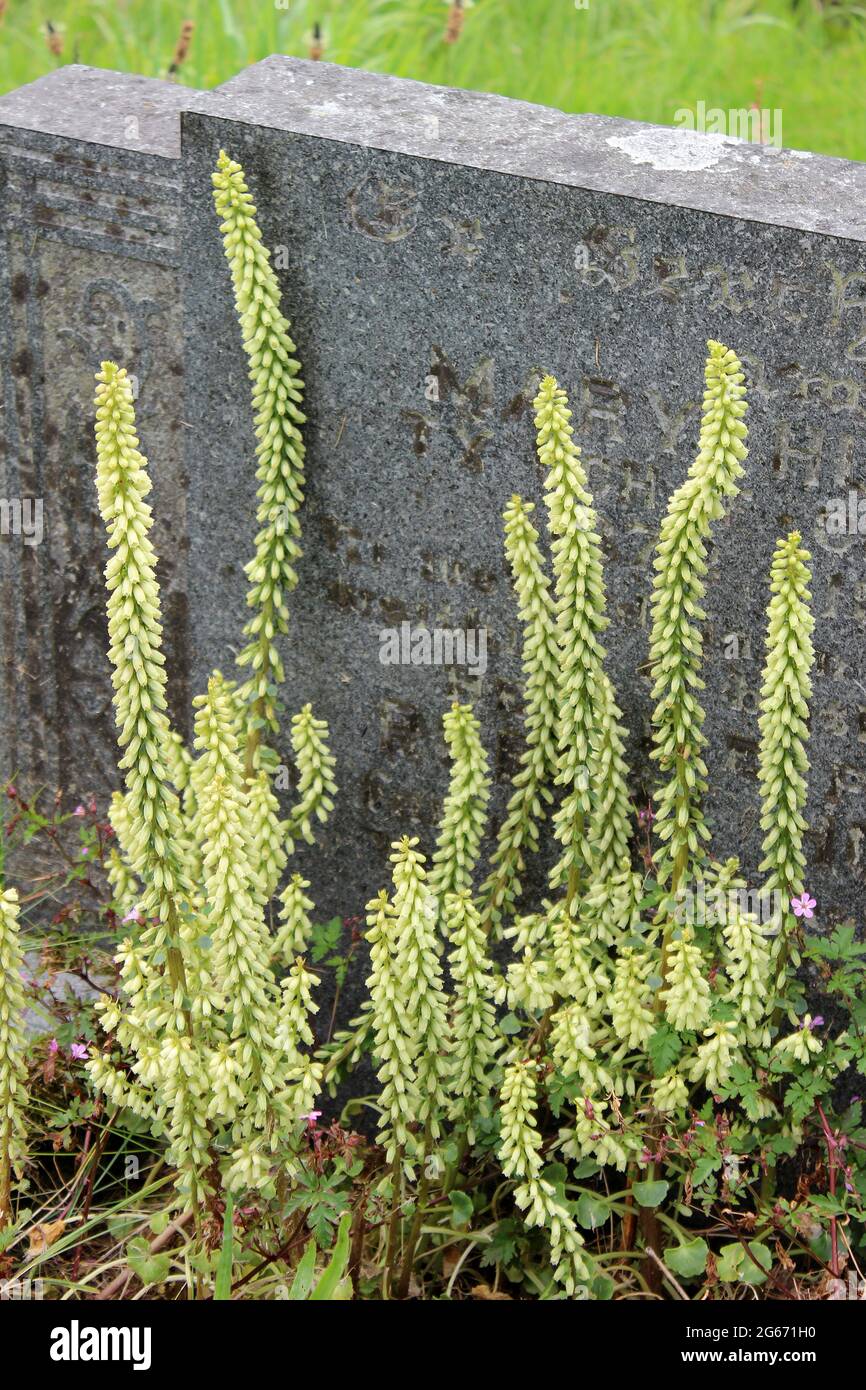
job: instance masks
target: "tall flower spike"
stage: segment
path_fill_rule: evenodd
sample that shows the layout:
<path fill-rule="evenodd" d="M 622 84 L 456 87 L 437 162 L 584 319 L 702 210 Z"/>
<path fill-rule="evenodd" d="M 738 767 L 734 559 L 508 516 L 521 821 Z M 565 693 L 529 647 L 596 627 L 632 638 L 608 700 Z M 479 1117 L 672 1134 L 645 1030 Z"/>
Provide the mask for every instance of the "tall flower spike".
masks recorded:
<path fill-rule="evenodd" d="M 734 352 L 710 340 L 705 372 L 706 384 L 698 455 L 685 481 L 671 497 L 656 552 L 650 652 L 653 701 L 653 753 L 664 779 L 655 797 L 655 829 L 661 843 L 656 856 L 657 877 L 662 884 L 670 880 L 673 894 L 704 857 L 704 843 L 710 838 L 700 805 L 707 788 L 707 770 L 702 758 L 704 712 L 695 693 L 704 687 L 699 675 L 702 653 L 701 623 L 706 616 L 701 607 L 707 563 L 706 543 L 712 524 L 724 514 L 724 500 L 738 493 L 737 482 L 744 470 L 746 428 L 742 421 L 746 408 L 742 368 Z"/>
<path fill-rule="evenodd" d="M 213 970 L 218 984 L 224 992 L 226 1028 L 229 1037 L 238 1040 L 239 1061 L 244 1075 L 260 1078 L 268 1062 L 276 1021 L 276 986 L 269 966 L 270 942 L 256 890 L 257 877 L 249 857 L 249 811 L 238 747 L 238 732 L 232 691 L 218 671 L 209 679 L 207 695 L 196 697 L 195 747 L 201 751 L 200 765 L 195 774 L 199 820 L 203 838 L 203 879 L 209 911 L 208 926 L 213 943 Z"/>
<path fill-rule="evenodd" d="M 260 892 L 263 903 L 267 904 L 275 892 L 287 861 L 287 855 L 284 841 L 286 826 L 280 817 L 279 803 L 271 787 L 270 774 L 261 768 L 247 785 L 249 819 L 250 823 L 250 852 L 258 872 Z"/>
<path fill-rule="evenodd" d="M 168 964 L 175 989 L 183 988 L 184 976 L 179 924 L 180 904 L 192 895 L 181 852 L 182 826 L 177 795 L 170 785 L 165 751 L 171 740 L 166 712 L 164 659 L 161 647 L 162 630 L 155 553 L 149 537 L 153 515 L 145 499 L 151 488 L 144 458 L 138 449 L 132 391 L 126 371 L 106 361 L 97 376 L 96 409 L 97 483 L 100 512 L 106 527 L 111 554 L 106 569 L 108 626 L 118 741 L 123 753 L 119 763 L 126 782 L 125 810 L 130 831 L 128 850 L 133 867 L 147 876 L 143 914 L 160 922 L 151 935 L 156 947 L 168 943 Z"/>
<path fill-rule="evenodd" d="M 304 890 L 310 887 L 309 882 L 296 872 L 280 896 L 279 928 L 272 945 L 272 958 L 289 967 L 296 958 L 305 954 L 308 948 L 312 929 L 310 914 L 314 909 L 314 901 L 306 896 Z"/>
<path fill-rule="evenodd" d="M 472 711 L 471 704 L 461 705 L 455 701 L 443 717 L 444 735 L 452 763 L 449 787 L 445 800 L 428 887 L 441 901 L 446 894 L 472 888 L 473 875 L 486 822 L 489 787 L 488 760 L 480 739 L 480 726 Z"/>
<path fill-rule="evenodd" d="M 446 1083 L 450 1068 L 446 997 L 443 988 L 439 941 L 436 929 L 436 905 L 424 871 L 424 856 L 417 851 L 417 838 L 405 837 L 394 843 L 390 858 L 393 868 L 395 928 L 397 968 L 404 982 L 404 1027 L 414 1048 L 416 1085 L 419 1098 L 417 1117 L 433 1140 L 439 1137 L 441 1120 L 447 1107 Z"/>
<path fill-rule="evenodd" d="M 373 1054 L 378 1066 L 376 1075 L 381 1087 L 380 1096 L 379 1142 L 385 1147 L 388 1163 L 392 1162 L 398 1150 L 405 1150 L 410 1138 L 409 1126 L 417 1117 L 418 1097 L 414 1069 L 417 1044 L 415 1037 L 405 1032 L 404 985 L 397 959 L 397 922 L 385 889 L 367 905 L 367 939 L 370 944 L 371 972 L 367 980 L 373 1016 Z"/>
<path fill-rule="evenodd" d="M 691 927 L 683 927 L 681 934 L 670 946 L 667 986 L 661 995 L 665 1002 L 665 1014 L 672 1027 L 678 1030 L 701 1030 L 707 1022 L 710 1009 L 710 988 L 704 976 L 706 969 L 701 951 L 694 941 L 694 934 Z"/>
<path fill-rule="evenodd" d="M 314 843 L 313 818 L 324 824 L 332 811 L 337 787 L 333 776 L 335 761 L 328 748 L 329 729 L 326 720 L 314 718 L 311 705 L 307 704 L 292 720 L 291 739 L 299 776 L 298 790 L 300 799 L 291 812 L 287 822 L 288 848 L 292 853 L 294 838 L 301 837 L 308 844 Z"/>
<path fill-rule="evenodd" d="M 474 1142 L 473 1118 L 478 1114 L 480 1101 L 490 1094 L 490 1069 L 495 1059 L 501 1039 L 496 1023 L 496 1012 L 493 1001 L 493 976 L 486 950 L 486 935 L 468 889 L 446 897 L 444 905 L 446 929 L 450 943 L 449 964 L 453 987 L 452 1040 L 454 1064 L 449 1086 L 452 1094 L 451 1120 L 466 1125 L 469 1142 Z"/>
<path fill-rule="evenodd" d="M 748 1040 L 769 1047 L 770 1035 L 766 1018 L 772 998 L 773 957 L 769 941 L 755 918 L 740 912 L 732 912 L 722 931 L 727 949 L 726 972 L 732 983 L 727 999 L 737 1007 L 748 1033 Z"/>
<path fill-rule="evenodd" d="M 132 865 L 129 847 L 133 840 L 132 827 L 130 826 L 125 796 L 118 791 L 113 791 L 108 816 L 116 841 L 109 853 L 106 871 L 113 899 L 120 916 L 124 917 L 138 902 L 141 896 L 141 888 Z"/>
<path fill-rule="evenodd" d="M 554 605 L 538 542 L 539 536 L 530 519 L 534 506 L 515 494 L 504 512 L 505 550 L 511 569 L 523 629 L 524 713 L 525 745 L 513 783 L 514 790 L 498 835 L 490 873 L 481 890 L 482 918 L 486 930 L 498 925 L 504 916 L 512 916 L 520 894 L 527 853 L 535 853 L 539 842 L 538 825 L 553 797 L 548 785 L 554 778 L 557 761 L 556 727 L 558 703 L 559 656 Z"/>
<path fill-rule="evenodd" d="M 631 1049 L 641 1048 L 655 1030 L 655 1024 L 650 1006 L 651 1002 L 647 980 L 653 962 L 652 957 L 631 947 L 621 949 L 617 962 L 609 1005 L 615 1033 Z"/>
<path fill-rule="evenodd" d="M 24 961 L 19 938 L 18 895 L 14 888 L 0 892 L 0 1232 L 11 1218 L 11 1185 L 13 1172 L 21 1174 L 25 1157 L 26 1133 L 24 1115 L 27 1098 L 25 1052 L 27 1041 L 24 1019 L 26 1001 L 22 980 Z"/>
<path fill-rule="evenodd" d="M 604 881 L 627 873 L 630 867 L 631 807 L 627 789 L 628 770 L 624 754 L 625 729 L 618 721 L 621 713 L 615 702 L 612 684 L 605 673 L 600 676 L 601 697 L 598 702 L 597 725 L 593 740 L 593 765 L 592 810 L 588 833 L 594 864 L 595 877 Z"/>
<path fill-rule="evenodd" d="M 814 658 L 811 634 L 815 623 L 810 608 L 810 554 L 800 546 L 800 533 L 792 532 L 787 538 L 778 540 L 771 569 L 765 668 L 761 696 L 759 773 L 762 804 L 761 826 L 765 833 L 761 871 L 768 873 L 765 889 L 780 891 L 784 912 L 790 915 L 792 899 L 804 891 L 803 872 L 805 861 L 802 844 L 806 823 L 803 813 L 806 804 L 808 760 L 804 746 L 808 738 L 809 701 L 812 693 L 810 673 Z"/>
<path fill-rule="evenodd" d="M 289 974 L 282 984 L 282 997 L 278 1038 L 283 1052 L 288 1062 L 288 1080 L 291 1088 L 284 1091 L 284 1096 L 290 1103 L 296 1117 L 311 1109 L 321 1085 L 322 1066 L 301 1049 L 301 1045 L 311 1049 L 315 1043 L 310 1019 L 319 1009 L 312 996 L 313 989 L 319 982 L 318 977 L 308 970 L 303 959 L 299 957 L 293 964 Z"/>
<path fill-rule="evenodd" d="M 563 800 L 554 818 L 555 834 L 564 851 L 551 876 L 551 888 L 566 883 L 568 905 L 572 908 L 581 878 L 588 865 L 590 852 L 585 833 L 592 808 L 592 760 L 599 684 L 605 652 L 599 638 L 607 624 L 600 541 L 592 499 L 578 446 L 574 442 L 566 394 L 549 375 L 543 380 L 535 402 L 538 458 L 547 471 L 545 488 L 552 542 L 560 664 L 557 783 L 564 788 Z"/>
<path fill-rule="evenodd" d="M 517 1059 L 506 1066 L 501 1093 L 501 1139 L 499 1155 L 504 1174 L 518 1181 L 514 1196 L 517 1204 L 525 1214 L 526 1225 L 545 1228 L 549 1235 L 554 1276 L 568 1295 L 574 1295 L 578 1287 L 588 1283 L 592 1274 L 585 1255 L 584 1243 L 567 1208 L 560 1200 L 553 1184 L 542 1177 L 541 1136 L 536 1123 L 536 1062 Z"/>
<path fill-rule="evenodd" d="M 242 167 L 222 151 L 213 177 L 214 200 L 234 288 L 235 301 L 248 360 L 257 440 L 258 524 L 254 557 L 245 568 L 251 585 L 246 602 L 256 611 L 243 630 L 248 643 L 237 658 L 240 665 L 251 668 L 240 697 L 251 706 L 245 769 L 247 779 L 258 764 L 262 731 L 278 732 L 276 692 L 285 677 L 275 638 L 288 630 L 288 611 L 284 597 L 298 583 L 294 567 L 300 554 L 298 512 L 304 496 L 304 447 L 300 427 L 306 419 L 300 407 L 304 391 L 288 323 L 280 309 L 280 289 L 261 235 Z"/>

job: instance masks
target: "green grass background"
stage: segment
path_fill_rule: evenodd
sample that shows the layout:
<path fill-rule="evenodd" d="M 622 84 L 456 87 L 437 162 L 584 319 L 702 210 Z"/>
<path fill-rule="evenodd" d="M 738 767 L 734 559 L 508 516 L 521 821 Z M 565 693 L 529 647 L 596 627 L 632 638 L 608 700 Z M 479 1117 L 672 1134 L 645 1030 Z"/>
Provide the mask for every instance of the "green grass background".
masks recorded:
<path fill-rule="evenodd" d="M 196 23 L 190 53 L 178 79 L 202 88 L 217 84 L 271 52 L 308 57 L 312 24 L 321 23 L 327 60 L 455 86 L 494 91 L 574 111 L 592 111 L 671 125 L 677 109 L 705 101 L 708 107 L 739 108 L 752 104 L 782 111 L 784 145 L 866 160 L 866 7 L 821 0 L 590 0 L 584 10 L 572 0 L 476 0 L 467 8 L 461 38 L 451 46 L 443 41 L 450 6 L 440 0 L 143 0 L 0 0 L 0 91 L 10 90 L 68 61 L 166 76 L 182 20 Z M 44 28 L 49 20 L 63 40 L 62 57 L 50 54 Z"/>

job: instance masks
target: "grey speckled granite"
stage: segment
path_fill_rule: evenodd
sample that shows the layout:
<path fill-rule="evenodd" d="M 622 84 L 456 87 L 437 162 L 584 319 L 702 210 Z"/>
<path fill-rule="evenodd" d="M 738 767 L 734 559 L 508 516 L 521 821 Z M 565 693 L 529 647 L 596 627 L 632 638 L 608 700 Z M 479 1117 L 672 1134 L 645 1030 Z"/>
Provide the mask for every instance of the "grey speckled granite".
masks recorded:
<path fill-rule="evenodd" d="M 26 131 L 97 145 L 174 158 L 180 157 L 179 110 L 190 102 L 190 89 L 167 81 L 70 64 L 0 98 L 0 124 Z"/>
<path fill-rule="evenodd" d="M 541 372 L 552 371 L 570 392 L 600 514 L 608 560 L 611 666 L 630 727 L 635 796 L 651 788 L 645 671 L 652 547 L 666 500 L 695 454 L 706 338 L 730 342 L 749 374 L 751 451 L 744 491 L 715 535 L 708 600 L 706 696 L 717 852 L 759 862 L 755 761 L 766 576 L 776 535 L 797 524 L 815 554 L 816 669 L 809 886 L 827 917 L 862 907 L 866 836 L 866 535 L 828 536 L 821 520 L 831 500 L 863 486 L 866 406 L 866 166 L 590 116 L 579 116 L 322 65 L 274 57 L 207 95 L 77 69 L 43 95 L 29 88 L 0 102 L 0 160 L 16 197 L 4 207 L 0 318 L 7 407 L 0 420 L 13 489 L 41 487 L 57 538 L 26 554 L 2 542 L 7 573 L 5 723 L 17 766 L 44 738 L 47 779 L 106 785 L 112 742 L 100 579 L 103 552 L 92 504 L 88 382 L 99 355 L 117 354 L 141 376 L 140 428 L 154 477 L 177 717 L 185 725 L 190 697 L 214 664 L 230 671 L 242 620 L 254 490 L 252 433 L 243 359 L 210 193 L 210 172 L 222 146 L 245 164 L 304 362 L 309 420 L 304 545 L 287 653 L 290 709 L 309 699 L 331 725 L 341 793 L 325 848 L 297 856 L 322 912 L 356 913 L 384 880 L 389 839 L 405 830 L 430 847 L 447 774 L 439 720 L 453 694 L 475 700 L 501 792 L 520 748 L 519 633 L 502 551 L 500 513 L 514 490 L 541 501 L 530 405 Z M 403 623 L 488 629 L 488 672 L 481 680 L 455 668 L 382 666 L 378 633 Z M 117 132 L 139 97 L 155 105 L 151 140 L 134 153 Z M 175 160 L 179 104 L 183 155 Z"/>
<path fill-rule="evenodd" d="M 851 238 L 866 240 L 866 165 L 716 136 L 586 114 L 577 116 L 494 95 L 445 88 L 342 67 L 275 56 L 253 65 L 213 93 L 189 103 L 190 108 L 261 126 L 518 177 Z"/>

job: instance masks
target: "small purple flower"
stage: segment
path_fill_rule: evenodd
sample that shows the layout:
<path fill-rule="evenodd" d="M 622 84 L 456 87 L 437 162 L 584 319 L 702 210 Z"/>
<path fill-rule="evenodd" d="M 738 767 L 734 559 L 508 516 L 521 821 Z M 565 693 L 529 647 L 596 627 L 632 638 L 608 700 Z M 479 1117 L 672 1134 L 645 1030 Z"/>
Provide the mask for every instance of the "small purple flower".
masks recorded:
<path fill-rule="evenodd" d="M 59 1049 L 59 1044 L 56 1038 L 52 1038 L 49 1043 L 48 1048 L 49 1053 L 53 1055 L 58 1053 Z"/>
<path fill-rule="evenodd" d="M 122 920 L 122 924 L 126 924 L 130 922 L 134 922 L 140 925 L 142 922 L 138 907 L 133 907 Z"/>
<path fill-rule="evenodd" d="M 84 817 L 86 813 L 83 804 L 78 804 L 72 813 L 73 816 L 80 817 Z"/>
<path fill-rule="evenodd" d="M 817 901 L 804 891 L 800 898 L 792 898 L 791 905 L 795 915 L 799 918 L 804 917 L 810 920 L 813 916 Z"/>
<path fill-rule="evenodd" d="M 808 1026 L 812 1031 L 824 1026 L 824 1016 L 818 1015 L 811 1019 Z"/>
<path fill-rule="evenodd" d="M 637 815 L 638 823 L 641 827 L 647 827 L 651 826 L 655 818 L 654 813 L 650 806 L 639 808 Z"/>
<path fill-rule="evenodd" d="M 86 1045 L 79 1043 L 72 1043 L 70 1050 L 70 1055 L 75 1060 L 85 1060 L 88 1056 L 88 1049 Z"/>
<path fill-rule="evenodd" d="M 316 1128 L 318 1119 L 321 1117 L 322 1112 L 317 1110 L 311 1110 L 308 1114 L 301 1117 L 307 1121 L 308 1128 L 312 1130 Z"/>

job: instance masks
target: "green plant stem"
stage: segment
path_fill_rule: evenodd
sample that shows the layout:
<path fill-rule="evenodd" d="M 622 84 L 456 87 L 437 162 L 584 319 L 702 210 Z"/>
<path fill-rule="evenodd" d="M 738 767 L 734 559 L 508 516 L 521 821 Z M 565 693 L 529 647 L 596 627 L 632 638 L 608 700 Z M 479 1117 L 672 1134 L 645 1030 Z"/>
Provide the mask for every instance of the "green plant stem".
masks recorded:
<path fill-rule="evenodd" d="M 425 1130 L 422 1162 L 422 1176 L 416 1195 L 416 1208 L 408 1240 L 405 1247 L 402 1266 L 396 1293 L 398 1300 L 407 1298 L 416 1250 L 418 1246 L 425 1206 L 428 1198 L 430 1185 L 428 1167 L 428 1162 L 432 1140 L 431 1131 L 431 1122 L 429 1118 Z"/>
<path fill-rule="evenodd" d="M 447 1196 L 451 1190 L 459 1174 L 462 1163 L 468 1150 L 468 1139 L 465 1131 L 459 1139 L 457 1156 L 447 1167 L 442 1189 L 443 1195 Z"/>
<path fill-rule="evenodd" d="M 394 1260 L 402 1196 L 402 1175 L 403 1147 L 398 1145 L 391 1167 L 392 1199 L 390 1216 L 387 1230 L 386 1245 L 382 1278 L 382 1298 L 386 1301 L 389 1297 L 392 1280 L 392 1264 Z"/>
<path fill-rule="evenodd" d="M 0 1160 L 0 1232 L 7 1226 L 11 1217 L 11 1159 L 8 1144 L 4 1144 Z"/>

